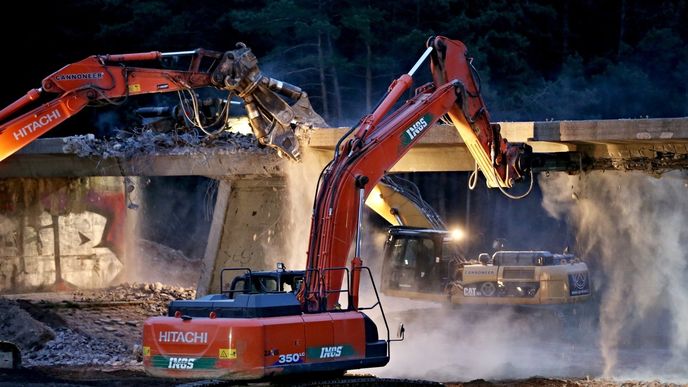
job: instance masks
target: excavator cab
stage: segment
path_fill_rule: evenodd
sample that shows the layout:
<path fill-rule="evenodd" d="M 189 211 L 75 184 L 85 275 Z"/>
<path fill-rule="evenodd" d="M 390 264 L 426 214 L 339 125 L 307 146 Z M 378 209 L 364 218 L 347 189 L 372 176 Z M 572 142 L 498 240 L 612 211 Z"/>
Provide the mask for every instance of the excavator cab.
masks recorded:
<path fill-rule="evenodd" d="M 417 293 L 441 293 L 452 272 L 453 262 L 458 258 L 458 250 L 450 241 L 449 232 L 442 230 L 426 229 L 400 226 L 390 227 L 388 239 L 385 244 L 382 278 L 382 291 L 386 294 Z"/>
<path fill-rule="evenodd" d="M 278 270 L 276 271 L 268 271 L 254 272 L 248 271 L 243 274 L 234 277 L 228 289 L 221 292 L 222 294 L 226 294 L 229 298 L 233 298 L 234 294 L 238 292 L 246 294 L 267 293 L 296 293 L 303 282 L 305 271 L 301 270 L 295 271 Z"/>

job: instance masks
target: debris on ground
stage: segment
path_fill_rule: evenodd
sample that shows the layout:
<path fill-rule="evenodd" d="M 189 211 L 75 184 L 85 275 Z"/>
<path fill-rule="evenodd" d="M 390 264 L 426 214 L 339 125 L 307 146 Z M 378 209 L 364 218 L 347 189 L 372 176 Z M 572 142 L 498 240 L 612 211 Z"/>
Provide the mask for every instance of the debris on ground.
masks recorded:
<path fill-rule="evenodd" d="M 15 344 L 19 346 L 21 350 L 27 351 L 43 347 L 46 343 L 55 338 L 55 332 L 48 326 L 32 318 L 30 314 L 23 310 L 16 301 L 0 298 L 0 329 L 0 341 L 7 341 Z"/>
<path fill-rule="evenodd" d="M 142 365 L 142 340 L 143 322 L 149 317 L 164 314 L 171 299 L 194 299 L 195 289 L 157 283 L 126 283 L 105 289 L 58 293 L 23 294 L 0 298 L 0 340 L 13 341 L 21 345 L 23 369 L 17 370 L 0 370 L 0 380 L 23 382 L 32 378 L 37 385 L 59 381 L 60 385 L 74 386 L 89 385 L 179 385 L 169 380 L 153 380 L 144 373 Z M 676 386 L 659 382 L 619 381 L 596 379 L 557 379 L 536 377 L 528 379 L 505 381 L 475 380 L 467 382 L 448 382 L 435 384 L 449 386 L 588 386 L 592 387 L 613 386 Z M 52 332 L 52 337 L 31 343 L 26 332 L 34 332 L 39 337 L 41 332 Z M 425 381 L 410 381 L 399 385 L 428 385 L 419 383 Z M 369 385 L 379 385 L 379 380 L 360 384 Z M 355 379 L 353 383 L 357 385 L 359 381 Z"/>
<path fill-rule="evenodd" d="M 105 289 L 45 294 L 26 294 L 10 296 L 14 299 L 0 298 L 0 339 L 18 344 L 22 352 L 22 362 L 25 367 L 102 366 L 127 369 L 140 367 L 143 323 L 147 318 L 166 314 L 169 301 L 177 299 L 194 299 L 195 289 L 167 285 L 157 283 L 127 283 Z"/>
<path fill-rule="evenodd" d="M 104 289 L 92 290 L 77 290 L 72 293 L 72 301 L 76 303 L 100 303 L 123 302 L 132 302 L 141 301 L 146 303 L 152 315 L 160 315 L 167 311 L 167 303 L 173 300 L 184 299 L 182 300 L 195 299 L 196 290 L 192 288 L 177 287 L 156 282 L 154 283 L 125 283 Z"/>

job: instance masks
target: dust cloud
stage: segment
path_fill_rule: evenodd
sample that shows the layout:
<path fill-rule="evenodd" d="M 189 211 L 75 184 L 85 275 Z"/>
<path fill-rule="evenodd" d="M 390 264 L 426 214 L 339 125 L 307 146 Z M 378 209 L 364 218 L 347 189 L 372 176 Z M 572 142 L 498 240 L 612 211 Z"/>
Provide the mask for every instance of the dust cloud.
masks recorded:
<path fill-rule="evenodd" d="M 375 376 L 435 380 L 444 382 L 467 381 L 476 379 L 497 380 L 527 378 L 535 375 L 549 377 L 582 377 L 599 374 L 600 357 L 595 347 L 594 334 L 579 339 L 575 334 L 576 330 L 565 325 L 555 309 L 529 310 L 460 308 L 443 303 L 400 298 L 382 295 L 381 299 L 392 338 L 396 337 L 398 324 L 403 321 L 406 330 L 405 341 L 391 343 L 391 361 L 386 367 L 371 369 Z M 374 244 L 367 244 L 363 250 L 371 266 L 377 266 L 374 261 L 381 261 L 384 235 L 376 237 Z M 378 309 L 366 312 L 376 321 L 380 337 L 386 337 L 385 325 Z M 368 306 L 374 304 L 374 296 L 371 288 L 362 291 L 362 306 Z M 372 268 L 379 290 L 382 286 L 378 267 Z M 582 318 L 577 321 L 583 326 L 588 326 L 588 320 Z M 368 286 L 364 280 L 362 286 Z"/>
<path fill-rule="evenodd" d="M 320 164 L 315 153 L 304 145 L 301 149 L 302 160 L 297 163 L 289 163 L 285 166 L 287 201 L 287 215 L 282 224 L 285 235 L 284 248 L 280 255 L 285 257 L 284 261 L 288 269 L 306 269 L 306 257 L 313 209 L 313 204 L 316 187 L 321 170 Z M 276 256 L 274 253 L 267 256 Z"/>
<path fill-rule="evenodd" d="M 658 179 L 642 173 L 588 173 L 582 177 L 557 174 L 540 178 L 544 208 L 553 216 L 566 221 L 577 242 L 572 250 L 590 266 L 594 290 L 593 299 L 579 307 L 574 316 L 565 308 L 526 310 L 456 308 L 443 304 L 383 296 L 382 301 L 393 337 L 397 322 L 403 321 L 406 327 L 406 340 L 391 343 L 391 359 L 387 367 L 371 370 L 378 376 L 421 378 L 444 381 L 467 381 L 475 379 L 500 380 L 537 376 L 567 378 L 609 378 L 617 380 L 658 380 L 676 383 L 688 383 L 688 253 L 684 246 L 688 233 L 685 223 L 688 218 L 688 181 L 682 173 L 672 172 Z M 380 314 L 371 313 L 383 338 L 386 333 Z M 365 254 L 372 256 L 381 254 L 370 250 Z M 383 248 L 378 242 L 368 249 Z"/>
<path fill-rule="evenodd" d="M 483 310 L 450 307 L 437 303 L 381 296 L 392 338 L 400 321 L 406 324 L 406 340 L 391 343 L 391 362 L 385 367 L 363 371 L 380 376 L 418 378 L 448 381 L 481 379 L 509 379 L 530 377 L 536 375 L 547 377 L 607 377 L 621 380 L 632 379 L 686 382 L 688 378 L 685 362 L 688 357 L 688 256 L 682 241 L 688 241 L 688 228 L 684 227 L 684 219 L 688 219 L 688 201 L 683 199 L 688 191 L 683 175 L 674 172 L 659 179 L 640 173 L 614 173 L 606 172 L 574 177 L 559 173 L 539 178 L 544 197 L 542 206 L 553 216 L 567 221 L 578 242 L 573 251 L 590 265 L 595 296 L 575 318 L 561 318 L 562 309 L 514 311 L 505 309 Z M 288 216 L 284 219 L 287 238 L 284 251 L 288 268 L 304 268 L 311 218 L 313 196 L 320 169 L 314 154 L 305 152 L 303 163 L 287 165 Z M 363 249 L 365 265 L 371 266 L 378 288 L 384 236 L 366 231 Z M 374 303 L 373 292 L 363 279 L 360 305 L 367 306 Z M 376 321 L 380 337 L 386 337 L 385 325 L 377 309 L 367 312 Z"/>
<path fill-rule="evenodd" d="M 679 172 L 671 172 L 658 179 L 641 173 L 597 172 L 578 177 L 558 173 L 540 180 L 543 193 L 543 207 L 553 216 L 567 220 L 577 238 L 577 250 L 590 264 L 599 312 L 599 349 L 604 362 L 604 376 L 625 379 L 654 379 L 688 381 L 688 281 L 688 252 L 685 247 L 688 236 L 686 221 L 688 217 L 688 180 Z"/>
<path fill-rule="evenodd" d="M 211 219 L 214 196 L 218 183 L 214 180 L 188 177 L 183 179 L 160 177 L 151 179 L 147 178 L 127 177 L 125 181 L 126 209 L 126 224 L 123 228 L 123 256 L 119 258 L 124 264 L 124 270 L 114 283 L 129 282 L 150 283 L 159 282 L 169 285 L 188 287 L 197 287 L 200 275 L 201 265 Z"/>

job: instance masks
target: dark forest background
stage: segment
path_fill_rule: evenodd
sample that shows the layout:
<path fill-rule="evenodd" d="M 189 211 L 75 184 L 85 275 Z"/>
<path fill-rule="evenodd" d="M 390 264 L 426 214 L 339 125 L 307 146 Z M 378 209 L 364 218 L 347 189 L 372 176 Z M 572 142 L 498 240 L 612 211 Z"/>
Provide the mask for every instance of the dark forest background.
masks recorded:
<path fill-rule="evenodd" d="M 351 125 L 376 102 L 394 78 L 409 70 L 424 48 L 425 40 L 435 33 L 465 42 L 485 83 L 484 96 L 494 120 L 523 120 L 660 117 L 682 116 L 688 109 L 688 49 L 688 2 L 684 0 L 610 0 L 451 1 L 447 0 L 413 1 L 308 0 L 304 1 L 148 0 L 79 0 L 41 3 L 19 2 L 16 9 L 2 15 L 3 83 L 0 102 L 4 107 L 58 68 L 92 54 L 185 50 L 201 47 L 223 51 L 231 49 L 240 40 L 254 49 L 266 73 L 307 89 L 317 110 L 333 125 Z"/>
<path fill-rule="evenodd" d="M 93 54 L 112 54 L 154 50 L 173 51 L 202 47 L 222 51 L 231 49 L 240 40 L 254 49 L 264 73 L 307 89 L 314 107 L 333 126 L 351 126 L 375 105 L 393 79 L 410 69 L 423 50 L 426 39 L 434 34 L 464 41 L 482 78 L 484 96 L 493 121 L 510 121 L 674 117 L 688 115 L 688 0 L 583 0 L 407 1 L 314 0 L 240 1 L 77 0 L 43 3 L 25 2 L 15 3 L 1 15 L 3 88 L 0 92 L 0 106 L 6 106 L 60 67 Z M 534 218 L 544 233 L 558 233 L 556 238 L 534 235 L 552 245 L 532 247 L 554 249 L 570 242 L 563 224 L 532 213 L 539 210 L 539 190 L 522 204 L 513 204 L 492 190 L 478 189 L 467 203 L 466 173 L 407 175 L 421 185 L 425 197 L 452 224 L 463 224 L 470 218 L 472 230 L 484 241 L 500 237 L 519 242 L 534 233 L 513 219 Z M 110 113 L 91 108 L 51 132 L 56 136 L 87 132 L 106 133 L 108 128 L 118 127 L 123 112 Z M 417 81 L 419 85 L 429 80 L 429 73 L 421 71 Z M 511 247 L 526 248 L 515 242 Z M 189 189 L 197 184 L 190 180 Z"/>

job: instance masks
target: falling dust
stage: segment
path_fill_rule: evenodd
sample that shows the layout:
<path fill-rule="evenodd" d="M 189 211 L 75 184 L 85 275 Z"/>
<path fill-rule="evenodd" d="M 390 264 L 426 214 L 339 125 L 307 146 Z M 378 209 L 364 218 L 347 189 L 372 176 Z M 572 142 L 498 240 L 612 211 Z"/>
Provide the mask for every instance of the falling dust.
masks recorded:
<path fill-rule="evenodd" d="M 658 179 L 641 173 L 592 173 L 579 177 L 557 174 L 540 180 L 543 193 L 543 207 L 555 217 L 567 220 L 577 238 L 577 249 L 590 265 L 599 309 L 599 349 L 604 362 L 604 376 L 620 379 L 657 379 L 688 382 L 688 282 L 688 252 L 684 244 L 688 239 L 688 202 L 685 198 L 688 191 L 685 175 L 677 171 L 669 173 Z"/>
<path fill-rule="evenodd" d="M 288 269 L 306 269 L 306 257 L 313 209 L 313 204 L 316 187 L 321 170 L 321 165 L 315 152 L 306 146 L 301 146 L 302 160 L 296 163 L 290 162 L 285 165 L 287 203 L 286 216 L 282 220 L 282 229 L 285 234 L 284 243 L 279 254 L 268 253 L 268 257 L 281 256 Z"/>
<path fill-rule="evenodd" d="M 189 223 L 184 226 L 186 233 L 178 244 L 187 251 L 197 252 L 188 256 L 185 252 L 166 245 L 162 242 L 149 239 L 155 233 L 145 229 L 161 224 L 176 224 L 181 214 L 188 214 L 189 205 L 193 210 L 203 206 L 206 212 L 211 200 L 207 194 L 202 204 L 187 198 L 197 196 L 198 192 L 184 192 L 180 184 L 173 188 L 178 179 L 165 179 L 167 185 L 162 185 L 155 194 L 156 201 L 148 200 L 143 191 L 147 189 L 145 179 L 139 178 L 127 178 L 123 181 L 132 188 L 125 186 L 126 203 L 126 225 L 124 229 L 124 254 L 120 259 L 124 264 L 124 270 L 118 277 L 116 283 L 153 283 L 158 282 L 168 285 L 192 288 L 198 285 L 202 257 L 199 252 L 203 250 L 196 247 L 200 244 L 205 244 L 207 239 L 195 237 L 199 219 L 191 217 L 183 218 Z M 143 222 L 142 217 L 151 217 L 160 216 L 169 214 L 157 223 L 153 221 Z M 154 207 L 162 203 L 162 210 L 154 211 Z M 165 234 L 159 234 L 156 238 L 164 239 Z M 174 209 L 174 213 L 168 209 Z"/>
<path fill-rule="evenodd" d="M 558 317 L 555 309 L 539 309 L 518 311 L 504 308 L 496 309 L 461 308 L 453 307 L 446 303 L 416 300 L 387 296 L 383 294 L 381 299 L 392 338 L 396 337 L 398 324 L 403 321 L 406 333 L 404 341 L 391 343 L 391 360 L 387 366 L 370 370 L 380 377 L 389 377 L 432 380 L 444 382 L 468 381 L 477 379 L 498 380 L 529 378 L 533 376 L 578 378 L 599 374 L 600 357 L 595 348 L 594 334 L 579 338 Z M 363 249 L 369 261 L 381 261 L 384 234 Z M 368 313 L 377 324 L 380 337 L 386 337 L 385 324 L 378 311 L 374 310 Z M 363 305 L 372 305 L 374 301 L 372 290 L 363 289 Z M 382 286 L 380 275 L 376 274 L 375 279 L 379 290 Z M 579 323 L 587 327 L 588 321 L 581 316 Z M 380 269 L 375 267 L 374 273 L 378 273 Z"/>
<path fill-rule="evenodd" d="M 640 173 L 606 173 L 589 173 L 580 178 L 557 173 L 540 179 L 544 197 L 542 206 L 553 216 L 568 221 L 570 230 L 577 238 L 575 252 L 589 264 L 593 278 L 594 298 L 577 310 L 575 318 L 567 314 L 563 320 L 558 312 L 564 308 L 518 311 L 503 309 L 485 310 L 447 307 L 443 304 L 383 296 L 382 301 L 393 336 L 397 321 L 404 321 L 406 328 L 406 340 L 391 344 L 391 360 L 387 366 L 372 371 L 379 376 L 420 378 L 443 381 L 466 381 L 476 379 L 501 380 L 536 376 L 566 378 L 611 378 L 617 380 L 658 380 L 676 383 L 688 382 L 688 291 L 688 254 L 681 243 L 688 239 L 688 230 L 683 224 L 688 215 L 687 187 L 684 175 L 673 172 L 659 179 Z M 365 250 L 367 256 L 381 256 L 382 244 L 379 240 Z M 382 338 L 385 334 L 384 323 L 378 314 L 375 318 Z"/>

